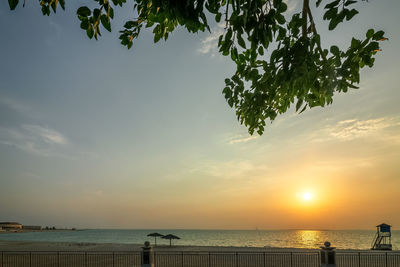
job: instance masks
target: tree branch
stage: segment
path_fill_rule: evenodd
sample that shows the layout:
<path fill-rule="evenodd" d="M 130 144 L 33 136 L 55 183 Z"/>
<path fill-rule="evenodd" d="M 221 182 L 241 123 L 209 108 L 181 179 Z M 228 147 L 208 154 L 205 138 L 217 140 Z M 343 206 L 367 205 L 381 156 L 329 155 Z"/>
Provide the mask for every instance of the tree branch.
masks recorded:
<path fill-rule="evenodd" d="M 308 2 L 307 4 L 307 6 L 305 6 L 305 9 L 310 19 L 310 20 L 311 26 L 310 24 L 311 29 L 314 34 L 314 35 L 318 35 L 313 18 Z M 320 52 L 321 56 L 325 62 L 327 59 L 321 47 L 320 41 L 317 45 L 318 51 Z M 305 3 L 307 1 L 309 0 L 304 0 Z M 304 11 L 304 5 L 303 7 L 303 13 Z"/>
<path fill-rule="evenodd" d="M 309 8 L 309 0 L 303 0 L 303 4 L 302 17 L 303 21 L 302 30 L 302 35 L 304 38 L 307 37 L 307 24 L 308 20 L 307 17 L 308 11 L 307 13 L 307 8 Z"/>

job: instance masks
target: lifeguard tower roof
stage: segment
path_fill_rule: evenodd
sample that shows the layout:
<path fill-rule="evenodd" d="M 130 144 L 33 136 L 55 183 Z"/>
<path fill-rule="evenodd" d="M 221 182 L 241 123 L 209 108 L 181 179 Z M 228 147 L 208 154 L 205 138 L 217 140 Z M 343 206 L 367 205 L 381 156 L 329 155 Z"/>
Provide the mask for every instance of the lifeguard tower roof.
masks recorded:
<path fill-rule="evenodd" d="M 390 227 L 392 226 L 384 223 L 381 224 L 376 226 L 377 227 Z"/>

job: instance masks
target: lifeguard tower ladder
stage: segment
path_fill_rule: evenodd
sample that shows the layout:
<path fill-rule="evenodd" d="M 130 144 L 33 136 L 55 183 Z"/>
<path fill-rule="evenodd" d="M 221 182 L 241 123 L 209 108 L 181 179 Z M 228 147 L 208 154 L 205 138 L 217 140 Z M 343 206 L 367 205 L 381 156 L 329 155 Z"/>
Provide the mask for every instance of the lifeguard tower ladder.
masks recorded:
<path fill-rule="evenodd" d="M 392 250 L 391 237 L 391 226 L 387 224 L 383 223 L 384 224 L 377 225 L 377 231 L 374 238 L 373 244 L 371 249 L 374 250 Z"/>

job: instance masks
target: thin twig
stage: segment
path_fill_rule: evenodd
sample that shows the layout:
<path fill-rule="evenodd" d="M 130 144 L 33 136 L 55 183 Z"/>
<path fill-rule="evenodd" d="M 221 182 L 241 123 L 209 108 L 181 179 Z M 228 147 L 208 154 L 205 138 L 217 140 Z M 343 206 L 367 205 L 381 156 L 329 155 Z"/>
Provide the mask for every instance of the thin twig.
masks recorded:
<path fill-rule="evenodd" d="M 229 1 L 227 1 L 226 4 L 227 5 L 225 14 L 225 18 L 226 24 L 225 29 L 229 28 L 228 27 L 228 17 L 229 5 Z"/>

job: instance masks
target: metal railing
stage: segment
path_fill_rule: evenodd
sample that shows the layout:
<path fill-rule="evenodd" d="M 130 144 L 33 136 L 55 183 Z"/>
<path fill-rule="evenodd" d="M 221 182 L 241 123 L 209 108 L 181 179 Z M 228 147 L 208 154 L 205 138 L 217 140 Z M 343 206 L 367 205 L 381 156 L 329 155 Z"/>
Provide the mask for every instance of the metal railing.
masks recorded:
<path fill-rule="evenodd" d="M 268 251 L 264 252 L 206 252 L 184 251 L 179 252 L 173 251 L 154 251 L 154 258 L 155 267 L 319 267 L 320 259 L 319 252 L 272 252 Z M 141 251 L 121 252 L 40 252 L 39 251 L 29 252 L 5 251 L 0 253 L 0 267 L 68 267 L 72 266 L 81 267 L 141 267 Z M 400 267 L 400 252 L 337 252 L 336 257 L 337 267 Z"/>

